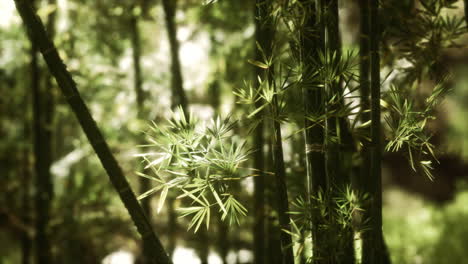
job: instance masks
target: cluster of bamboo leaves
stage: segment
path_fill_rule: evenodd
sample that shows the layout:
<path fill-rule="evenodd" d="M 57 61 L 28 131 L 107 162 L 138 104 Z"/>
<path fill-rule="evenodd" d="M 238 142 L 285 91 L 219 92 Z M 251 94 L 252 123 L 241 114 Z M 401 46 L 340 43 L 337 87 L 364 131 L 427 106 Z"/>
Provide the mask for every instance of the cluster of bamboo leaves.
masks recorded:
<path fill-rule="evenodd" d="M 385 98 L 382 102 L 387 111 L 385 118 L 388 130 L 386 135 L 388 142 L 385 150 L 393 152 L 403 150 L 406 155 L 412 169 L 416 172 L 421 172 L 433 181 L 433 161 L 437 161 L 434 147 L 430 142 L 432 135 L 426 128 L 429 121 L 436 118 L 434 114 L 438 106 L 450 89 L 451 74 L 441 58 L 444 49 L 458 47 L 456 42 L 459 37 L 466 32 L 466 26 L 462 17 L 458 17 L 454 15 L 449 15 L 449 10 L 455 8 L 455 1 L 425 0 L 419 0 L 420 6 L 412 11 L 410 19 L 402 19 L 399 24 L 389 25 L 384 37 L 388 40 L 393 42 L 389 49 L 394 49 L 398 60 L 407 62 L 405 66 L 395 67 L 400 73 L 398 77 L 391 81 L 389 90 L 384 94 Z M 422 81 L 428 79 L 433 82 L 430 93 L 425 100 L 418 101 L 412 98 L 418 98 L 422 87 L 428 83 Z"/>
<path fill-rule="evenodd" d="M 430 141 L 431 135 L 427 128 L 427 123 L 435 117 L 434 113 L 440 102 L 449 91 L 450 74 L 436 69 L 440 53 L 446 48 L 456 46 L 455 40 L 465 32 L 463 18 L 445 15 L 444 9 L 453 8 L 453 3 L 446 1 L 429 0 L 420 2 L 422 9 L 417 9 L 412 21 L 406 22 L 411 24 L 385 33 L 387 38 L 395 42 L 391 48 L 398 50 L 396 60 L 406 59 L 412 65 L 401 70 L 398 77 L 391 81 L 390 90 L 382 91 L 383 99 L 381 103 L 385 110 L 383 117 L 387 125 L 385 150 L 391 152 L 404 151 L 413 170 L 424 174 L 432 180 L 433 160 L 437 161 L 434 146 Z M 327 120 L 334 118 L 344 118 L 350 122 L 350 131 L 357 146 L 361 146 L 362 141 L 369 141 L 369 135 L 362 131 L 371 122 L 361 123 L 359 116 L 371 110 L 362 108 L 358 99 L 359 85 L 357 71 L 357 60 L 353 54 L 339 55 L 330 51 L 325 48 L 324 52 L 319 52 L 314 65 L 301 65 L 299 50 L 300 40 L 297 36 L 304 25 L 304 20 L 301 1 L 289 1 L 289 5 L 273 10 L 271 16 L 282 17 L 273 21 L 283 21 L 282 26 L 286 31 L 291 49 L 289 54 L 291 58 L 297 58 L 293 62 L 284 63 L 277 52 L 273 59 L 264 57 L 264 61 L 250 61 L 250 63 L 269 72 L 273 70 L 271 64 L 275 65 L 274 77 L 280 81 L 259 78 L 259 87 L 246 86 L 245 90 L 239 90 L 235 93 L 239 99 L 239 103 L 250 105 L 254 108 L 247 117 L 252 118 L 262 113 L 261 118 L 270 118 L 282 123 L 289 121 L 288 118 L 286 94 L 291 88 L 301 90 L 303 85 L 314 86 L 322 90 L 325 113 L 310 114 L 303 117 L 313 122 L 311 126 L 321 125 L 327 134 L 325 141 L 332 143 L 341 132 L 337 121 L 335 134 L 330 134 Z M 289 213 L 295 217 L 292 221 L 292 230 L 287 232 L 293 236 L 301 251 L 310 231 L 312 199 L 325 219 L 332 219 L 343 227 L 352 226 L 353 230 L 360 232 L 366 229 L 366 219 L 357 222 L 352 219 L 362 215 L 361 205 L 367 201 L 368 195 L 346 186 L 343 190 L 339 190 L 337 195 L 331 197 L 330 193 L 322 192 L 317 196 L 309 199 L 299 198 L 292 204 L 296 209 Z M 434 79 L 434 85 L 430 94 L 424 102 L 416 102 L 414 91 L 418 89 L 423 79 Z M 339 91 L 333 91 L 328 88 L 336 81 L 341 83 Z M 315 71 L 304 71 L 303 67 L 312 67 Z M 332 224 L 325 223 L 323 228 L 333 228 Z M 306 129 L 299 125 L 297 132 L 302 132 Z M 277 95 L 280 103 L 275 104 L 273 99 Z M 309 76 L 302 76 L 302 72 L 310 72 Z M 338 208 L 331 212 L 328 208 Z M 260 112 L 265 109 L 271 109 L 267 112 Z M 276 84 L 279 88 L 273 89 Z M 338 206 L 329 206 L 333 203 Z"/>
<path fill-rule="evenodd" d="M 275 5 L 271 12 L 272 20 L 290 40 L 289 48 L 275 47 L 272 57 L 267 57 L 261 46 L 257 42 L 257 48 L 263 56 L 263 61 L 249 60 L 250 64 L 264 70 L 264 74 L 258 77 L 257 85 L 246 82 L 244 87 L 235 91 L 239 104 L 251 106 L 246 118 L 252 121 L 253 127 L 260 122 L 267 120 L 281 124 L 293 121 L 290 116 L 300 115 L 311 122 L 312 126 L 321 126 L 326 132 L 324 145 L 335 142 L 343 132 L 338 120 L 332 130 L 326 120 L 343 118 L 349 125 L 349 133 L 358 149 L 370 136 L 363 131 L 371 122 L 361 123 L 360 115 L 370 111 L 360 106 L 358 91 L 360 87 L 357 71 L 358 61 L 354 53 L 338 54 L 327 49 L 320 51 L 313 65 L 303 65 L 298 47 L 301 40 L 297 36 L 304 24 L 301 8 L 302 1 L 291 1 L 286 5 Z M 209 126 L 204 127 L 191 115 L 187 116 L 181 109 L 164 128 L 153 123 L 148 134 L 151 144 L 147 145 L 152 151 L 140 154 L 146 164 L 145 173 L 137 173 L 156 182 L 157 186 L 140 195 L 140 200 L 161 190 L 158 208 L 160 212 L 170 188 L 181 192 L 177 198 L 186 200 L 188 205 L 178 209 L 183 216 L 193 216 L 189 228 L 194 227 L 196 232 L 203 222 L 209 227 L 210 216 L 215 206 L 223 219 L 229 219 L 229 223 L 238 223 L 247 210 L 230 191 L 231 183 L 246 177 L 239 174 L 240 164 L 246 160 L 249 153 L 242 142 L 231 135 L 235 122 L 230 118 L 213 120 Z M 404 151 L 413 170 L 423 172 L 428 178 L 433 179 L 431 171 L 436 155 L 426 125 L 434 116 L 434 111 L 448 91 L 448 73 L 437 72 L 438 55 L 445 48 L 455 46 L 455 41 L 465 30 L 461 18 L 444 15 L 444 9 L 453 8 L 451 1 L 420 0 L 422 9 L 416 9 L 411 20 L 387 27 L 383 35 L 384 49 L 394 49 L 397 55 L 391 59 L 390 68 L 396 68 L 394 61 L 405 60 L 409 62 L 409 67 L 399 69 L 398 77 L 390 81 L 390 89 L 382 92 L 383 97 L 381 103 L 385 110 L 383 118 L 386 122 L 386 151 Z M 310 201 L 315 200 L 314 205 L 320 205 L 322 214 L 343 226 L 352 225 L 352 217 L 356 215 L 367 196 L 347 186 L 332 197 L 324 191 L 320 196 L 296 200 L 294 205 L 297 209 L 289 213 L 300 217 L 292 221 L 293 230 L 288 232 L 299 241 L 304 241 L 304 233 L 310 232 Z M 305 86 L 312 86 L 321 90 L 325 113 L 290 113 L 294 107 L 288 106 L 288 93 L 297 94 Z M 411 99 L 424 78 L 432 78 L 437 74 L 431 94 L 421 103 Z M 297 123 L 295 134 L 309 128 Z M 338 91 L 330 89 L 335 82 L 340 82 Z M 381 8 L 392 8 L 383 4 Z M 304 70 L 305 66 L 315 70 Z M 339 208 L 332 212 L 328 208 Z M 366 229 L 364 224 L 359 230 Z"/>
<path fill-rule="evenodd" d="M 307 199 L 303 196 L 299 196 L 292 201 L 292 205 L 293 209 L 289 212 L 291 219 L 292 231 L 285 231 L 293 237 L 296 244 L 296 255 L 302 255 L 302 252 L 305 248 L 305 241 L 309 241 L 312 239 L 311 232 L 311 228 L 312 216 L 310 208 L 314 205 L 319 205 L 318 210 L 320 214 L 326 220 L 320 228 L 327 229 L 335 228 L 336 221 L 341 229 L 350 228 L 357 232 L 362 232 L 369 228 L 366 221 L 361 221 L 360 217 L 362 216 L 364 203 L 369 202 L 369 195 L 355 189 L 348 185 L 339 191 L 338 195 L 329 198 L 330 194 L 320 190 L 317 196 Z M 338 206 L 332 207 L 334 210 L 329 211 L 330 203 L 334 203 Z M 307 263 L 313 262 L 313 256 L 308 256 Z M 329 239 L 341 239 L 338 236 Z M 327 241 L 321 241 L 321 243 L 327 243 Z"/>
<path fill-rule="evenodd" d="M 138 175 L 154 181 L 158 185 L 137 197 L 141 199 L 160 191 L 160 196 L 157 211 L 161 211 L 169 191 L 180 194 L 176 198 L 184 200 L 184 206 L 177 209 L 180 213 L 181 217 L 192 216 L 189 229 L 194 227 L 195 233 L 204 222 L 208 229 L 211 214 L 219 212 L 222 220 L 228 219 L 230 224 L 240 223 L 240 217 L 246 215 L 247 210 L 235 197 L 231 191 L 233 182 L 241 180 L 247 176 L 241 176 L 241 163 L 245 162 L 250 152 L 245 148 L 245 142 L 232 135 L 232 131 L 236 124 L 230 117 L 223 119 L 219 117 L 212 119 L 209 125 L 202 125 L 192 114 L 186 115 L 180 107 L 164 127 L 153 123 L 147 133 L 150 144 L 144 145 L 151 151 L 139 154 L 146 166 L 144 172 L 137 172 Z"/>

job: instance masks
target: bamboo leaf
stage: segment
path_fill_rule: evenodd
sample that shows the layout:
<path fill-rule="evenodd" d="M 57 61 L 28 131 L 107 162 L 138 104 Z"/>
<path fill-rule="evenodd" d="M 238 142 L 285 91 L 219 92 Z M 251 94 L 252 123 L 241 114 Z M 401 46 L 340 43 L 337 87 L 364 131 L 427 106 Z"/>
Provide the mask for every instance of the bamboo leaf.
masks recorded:
<path fill-rule="evenodd" d="M 158 204 L 157 211 L 158 215 L 159 214 L 164 204 L 169 188 L 166 186 L 165 186 L 162 191 L 161 194 Z"/>
<path fill-rule="evenodd" d="M 267 65 L 264 63 L 254 60 L 249 59 L 248 62 L 253 65 L 263 69 L 267 69 L 269 68 L 268 65 Z"/>

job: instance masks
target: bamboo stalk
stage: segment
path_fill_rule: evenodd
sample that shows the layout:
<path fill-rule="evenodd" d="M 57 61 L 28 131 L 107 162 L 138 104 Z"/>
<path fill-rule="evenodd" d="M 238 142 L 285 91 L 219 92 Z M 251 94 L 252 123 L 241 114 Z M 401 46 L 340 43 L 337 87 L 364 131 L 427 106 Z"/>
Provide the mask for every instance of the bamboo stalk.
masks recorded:
<path fill-rule="evenodd" d="M 126 207 L 152 258 L 152 263 L 165 264 L 172 263 L 158 238 L 152 229 L 149 222 L 122 171 L 90 113 L 82 99 L 74 81 L 60 57 L 55 46 L 48 37 L 42 22 L 36 14 L 27 0 L 15 0 L 16 7 L 25 25 L 33 43 L 37 44 L 47 64 L 50 71 L 55 78 L 67 102 L 75 114 L 88 139 L 105 169 L 114 188 L 118 193 L 120 198 Z"/>
<path fill-rule="evenodd" d="M 280 103 L 279 105 L 277 94 L 277 89 L 274 76 L 274 66 L 270 65 L 268 70 L 266 71 L 264 79 L 271 85 L 273 85 L 275 95 L 273 97 L 272 103 L 270 110 L 273 117 L 272 151 L 274 167 L 275 177 L 276 204 L 280 228 L 280 239 L 282 251 L 282 264 L 294 264 L 294 258 L 291 235 L 284 231 L 291 231 L 290 220 L 288 213 L 289 211 L 289 204 L 286 180 L 286 175 L 282 142 L 281 125 L 279 120 L 278 122 Z M 267 58 L 270 58 L 273 51 L 274 25 L 273 21 L 269 16 L 268 12 L 264 12 L 265 18 L 263 26 L 265 30 L 263 37 L 264 42 L 262 47 Z"/>
<path fill-rule="evenodd" d="M 163 9 L 165 14 L 166 28 L 170 46 L 171 56 L 171 83 L 173 100 L 172 103 L 171 108 L 174 109 L 180 105 L 186 114 L 187 111 L 188 101 L 183 86 L 183 80 L 180 63 L 179 54 L 179 44 L 177 40 L 177 28 L 175 22 L 175 14 L 176 10 L 177 0 L 162 0 Z"/>
<path fill-rule="evenodd" d="M 302 90 L 304 99 L 304 111 L 306 116 L 317 115 L 323 114 L 325 110 L 323 102 L 323 89 L 313 81 L 316 69 L 316 61 L 313 61 L 318 57 L 319 51 L 323 51 L 324 45 L 324 31 L 322 26 L 321 1 L 316 1 L 316 4 L 308 0 L 302 0 L 302 4 L 306 13 L 307 18 L 300 33 L 301 46 L 300 47 L 300 59 L 302 64 L 303 70 Z M 304 136 L 305 142 L 306 164 L 306 171 L 308 182 L 308 194 L 313 197 L 318 197 L 320 192 L 326 190 L 325 154 L 323 150 L 324 134 L 324 130 L 322 126 L 314 123 L 305 117 L 304 121 L 305 131 Z M 319 228 L 324 225 L 324 220 L 319 209 L 319 205 L 315 199 L 311 199 L 311 205 L 312 224 L 311 222 L 313 247 L 312 246 L 313 264 L 323 263 L 326 258 L 326 247 L 319 241 L 325 241 L 326 235 L 323 228 Z"/>
<path fill-rule="evenodd" d="M 370 49 L 370 73 L 371 117 L 370 170 L 370 174 L 367 181 L 368 187 L 367 191 L 370 193 L 369 224 L 370 230 L 366 232 L 363 247 L 363 254 L 362 263 L 382 263 L 384 254 L 382 228 L 382 199 L 381 170 L 382 148 L 380 139 L 381 129 L 381 125 L 380 120 L 381 116 L 380 103 L 380 66 L 379 45 L 380 37 L 378 13 L 378 0 L 369 0 L 369 15 L 370 33 L 369 37 Z"/>
<path fill-rule="evenodd" d="M 265 182 L 265 176 L 263 172 L 265 168 L 264 154 L 263 147 L 265 143 L 264 136 L 264 123 L 262 119 L 253 133 L 253 143 L 256 150 L 253 159 L 253 166 L 258 172 L 258 177 L 254 177 L 254 200 L 255 215 L 254 230 L 254 253 L 255 263 L 263 264 L 265 261 Z M 271 28 L 268 28 L 264 22 L 268 19 L 268 1 L 264 0 L 256 0 L 254 10 L 256 31 L 255 34 L 255 41 L 268 53 L 271 49 L 271 40 L 273 33 Z M 257 76 L 261 76 L 262 70 L 257 67 L 256 68 L 254 79 L 255 87 L 259 85 Z M 256 52 L 255 56 L 257 61 L 262 61 L 262 55 L 255 45 Z M 256 102 L 256 108 L 261 106 L 259 101 Z M 261 111 L 258 115 L 263 116 L 265 112 Z M 266 56 L 270 56 L 272 54 L 265 54 Z"/>

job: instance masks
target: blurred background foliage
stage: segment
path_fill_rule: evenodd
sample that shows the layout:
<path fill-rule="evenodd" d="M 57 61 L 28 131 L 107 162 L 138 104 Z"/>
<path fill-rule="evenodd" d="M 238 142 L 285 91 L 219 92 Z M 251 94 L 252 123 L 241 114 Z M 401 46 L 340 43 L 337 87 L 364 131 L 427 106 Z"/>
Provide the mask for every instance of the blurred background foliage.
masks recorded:
<path fill-rule="evenodd" d="M 171 117 L 171 57 L 161 0 L 140 0 L 136 9 L 133 1 L 107 0 L 59 0 L 55 3 L 37 0 L 38 12 L 45 22 L 53 11 L 57 14 L 54 40 L 94 117 L 135 190 L 139 190 L 137 172 L 141 160 L 135 157 L 150 121 L 160 122 Z M 468 53 L 466 47 L 467 35 L 457 39 L 458 48 L 443 49 L 440 60 L 454 72 L 452 91 L 437 110 L 436 118 L 429 123 L 440 162 L 434 165 L 434 182 L 414 173 L 404 159 L 390 152 L 384 157 L 384 233 L 393 263 L 464 263 L 468 257 L 468 142 Z M 137 259 L 142 252 L 138 237 L 128 215 L 112 189 L 97 158 L 61 95 L 53 87 L 54 111 L 51 152 L 53 160 L 51 168 L 54 190 L 48 229 L 52 253 L 55 263 L 104 263 L 127 263 L 111 261 L 111 254 L 126 252 L 120 259 Z M 207 5 L 200 0 L 179 0 L 175 11 L 181 68 L 190 109 L 204 122 L 218 113 L 242 116 L 247 110 L 237 104 L 232 92 L 254 77 L 254 66 L 246 61 L 254 57 L 254 0 L 219 0 Z M 31 118 L 30 44 L 11 0 L 1 0 L 0 5 L 0 264 L 21 263 L 21 237 L 24 233 L 31 239 L 34 234 L 34 193 Z M 246 179 L 233 188 L 249 211 L 238 226 L 228 227 L 217 222 L 208 232 L 187 232 L 188 220 L 180 217 L 172 232 L 171 211 L 180 206 L 178 199 L 173 206 L 165 206 L 160 214 L 153 213 L 152 224 L 166 246 L 175 238 L 174 263 L 197 263 L 204 258 L 212 263 L 252 263 L 253 188 L 252 179 Z M 295 157 L 304 155 L 302 138 L 291 135 L 285 145 L 290 201 L 304 192 L 304 182 L 297 176 L 304 172 L 304 165 Z M 133 68 L 130 20 L 133 15 L 139 18 L 141 61 L 144 97 L 144 114 L 138 119 Z M 356 1 L 341 1 L 341 31 L 344 50 L 357 50 L 359 21 Z M 416 1 L 393 0 L 384 22 L 392 26 L 385 36 L 392 41 L 409 17 Z M 395 60 L 390 45 L 384 48 L 383 64 Z M 457 8 L 449 12 L 463 18 L 463 1 L 452 1 Z M 277 213 L 267 205 L 268 221 L 277 226 Z M 42 59 L 39 64 L 43 86 L 48 74 Z M 297 129 L 292 125 L 284 128 L 287 136 Z M 233 129 L 240 135 L 246 134 L 241 125 Z M 157 198 L 151 200 L 151 208 L 157 208 Z M 270 251 L 270 263 L 274 263 L 274 251 Z M 287 43 L 285 39 L 279 36 L 279 42 Z M 267 174 L 267 182 L 273 181 Z M 297 97 L 287 99 L 293 102 Z"/>

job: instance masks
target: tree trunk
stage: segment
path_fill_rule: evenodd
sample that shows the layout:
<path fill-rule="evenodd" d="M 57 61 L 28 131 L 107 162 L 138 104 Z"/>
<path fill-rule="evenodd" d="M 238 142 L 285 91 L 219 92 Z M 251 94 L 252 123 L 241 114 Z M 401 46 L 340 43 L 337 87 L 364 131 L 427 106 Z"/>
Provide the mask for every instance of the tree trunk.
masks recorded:
<path fill-rule="evenodd" d="M 265 174 L 265 177 L 269 177 L 267 181 L 265 182 L 266 186 L 267 205 L 266 212 L 267 217 L 266 228 L 267 229 L 266 236 L 266 248 L 268 253 L 265 257 L 266 263 L 271 264 L 282 264 L 283 255 L 281 249 L 280 232 L 282 232 L 279 227 L 277 219 L 274 216 L 274 208 L 276 201 L 275 202 L 276 195 L 274 185 L 274 180 L 271 178 L 275 176 L 270 174 Z M 265 165 L 266 171 L 273 171 L 273 165 L 274 163 L 272 154 L 272 145 L 273 147 L 272 139 L 273 137 L 268 135 L 266 138 L 268 141 L 266 147 L 267 147 L 266 154 L 266 163 Z M 266 132 L 268 133 L 268 129 Z"/>
<path fill-rule="evenodd" d="M 294 258 L 291 235 L 283 231 L 284 230 L 291 231 L 289 213 L 289 203 L 287 190 L 286 177 L 282 143 L 281 125 L 277 118 L 279 115 L 279 109 L 280 105 L 277 97 L 275 94 L 270 109 L 273 119 L 272 149 L 275 178 L 276 203 L 281 232 L 280 236 L 283 264 L 294 264 Z M 259 43 L 263 50 L 266 58 L 270 58 L 273 51 L 273 47 L 274 25 L 273 21 L 269 16 L 269 6 L 267 5 L 268 1 L 259 1 L 257 4 L 258 11 L 261 12 L 262 18 L 260 29 L 262 30 L 256 32 L 256 38 L 261 41 Z M 270 65 L 269 69 L 262 73 L 264 81 L 268 81 L 270 85 L 273 85 L 276 94 L 276 88 L 274 76 L 274 66 Z"/>
<path fill-rule="evenodd" d="M 163 10 L 164 10 L 167 34 L 169 42 L 171 55 L 171 89 L 172 97 L 171 108 L 173 110 L 179 106 L 183 109 L 185 115 L 187 114 L 188 108 L 188 100 L 183 85 L 183 79 L 179 56 L 179 44 L 177 38 L 177 27 L 175 21 L 176 10 L 177 4 L 177 0 L 162 0 Z M 175 250 L 176 244 L 175 238 L 176 236 L 177 222 L 175 210 L 174 206 L 175 200 L 173 197 L 168 197 L 167 202 L 169 204 L 168 221 L 170 225 L 168 234 L 169 238 L 170 250 Z M 172 255 L 172 251 L 168 252 Z M 202 241 L 203 244 L 206 241 Z"/>
<path fill-rule="evenodd" d="M 325 35 L 321 10 L 323 5 L 322 1 L 317 1 L 315 6 L 313 2 L 306 0 L 301 0 L 306 14 L 306 20 L 300 33 L 300 58 L 303 69 L 303 75 L 302 86 L 304 102 L 305 121 L 305 136 L 306 170 L 308 182 L 308 192 L 311 197 L 318 197 L 319 193 L 327 190 L 327 184 L 325 167 L 324 142 L 324 130 L 322 126 L 313 122 L 307 118 L 313 115 L 321 115 L 325 113 L 323 88 L 314 80 L 317 67 L 316 59 L 320 51 L 323 53 L 325 45 L 324 40 Z M 311 199 L 312 231 L 312 238 L 313 244 L 312 249 L 313 263 L 323 263 L 330 254 L 327 253 L 326 244 L 319 241 L 326 241 L 326 233 L 323 228 L 325 220 L 319 209 L 320 205 L 316 199 Z"/>
<path fill-rule="evenodd" d="M 381 134 L 380 113 L 380 69 L 379 46 L 379 40 L 380 36 L 378 14 L 378 0 L 369 0 L 369 18 L 370 30 L 369 34 L 370 52 L 370 73 L 371 117 L 370 168 L 369 178 L 365 182 L 366 191 L 370 194 L 370 201 L 367 217 L 369 221 L 369 230 L 363 233 L 363 250 L 362 263 L 382 263 L 384 254 L 382 228 L 382 197 L 381 174 L 381 160 L 382 156 L 380 138 Z"/>
<path fill-rule="evenodd" d="M 50 217 L 50 209 L 53 189 L 50 171 L 51 159 L 50 119 L 51 115 L 48 103 L 50 96 L 48 87 L 41 87 L 41 72 L 39 67 L 38 56 L 39 47 L 31 38 L 31 80 L 33 111 L 33 136 L 35 183 L 35 212 L 36 210 L 35 222 L 36 236 L 35 234 L 36 262 L 40 264 L 52 263 L 52 256 L 48 228 Z"/>
<path fill-rule="evenodd" d="M 183 88 L 183 81 L 180 63 L 179 54 L 179 44 L 177 40 L 177 30 L 175 22 L 175 15 L 177 3 L 177 0 L 162 0 L 163 9 L 164 9 L 167 32 L 169 42 L 170 46 L 171 56 L 171 79 L 172 95 L 173 99 L 172 106 L 173 109 L 180 105 L 184 110 L 185 113 L 187 111 L 188 101 L 185 92 Z"/>
<path fill-rule="evenodd" d="M 264 157 L 264 153 L 263 149 L 264 145 L 264 124 L 262 119 L 253 132 L 253 147 L 256 150 L 253 157 L 253 167 L 256 169 L 258 176 L 254 178 L 254 213 L 255 211 L 253 229 L 254 235 L 254 263 L 264 264 L 265 260 L 265 192 Z M 273 33 L 273 29 L 268 27 L 264 23 L 268 18 L 269 5 L 267 0 L 256 0 L 255 3 L 254 14 L 256 31 L 255 32 L 255 41 L 263 48 L 267 50 L 271 50 L 271 40 Z M 262 70 L 255 66 L 254 87 L 258 87 L 259 85 L 257 76 L 262 76 Z M 262 56 L 255 44 L 255 59 L 258 61 L 262 61 Z M 260 102 L 256 102 L 256 107 L 261 107 Z M 263 116 L 263 111 L 258 114 Z"/>
<path fill-rule="evenodd" d="M 31 171 L 30 150 L 29 146 L 25 146 L 22 152 L 21 158 L 22 162 L 22 167 L 21 171 L 23 188 L 22 189 L 22 195 L 21 199 L 22 207 L 22 219 L 23 223 L 27 226 L 31 225 L 31 197 L 30 193 L 31 189 Z M 32 241 L 29 233 L 27 230 L 23 230 L 21 236 L 21 264 L 31 264 Z M 25 102 L 24 127 L 24 140 L 28 142 L 31 138 L 30 123 L 29 115 L 30 111 L 28 104 L 30 97 L 26 95 Z"/>
<path fill-rule="evenodd" d="M 327 150 L 326 157 L 327 177 L 329 182 L 331 219 L 332 236 L 334 237 L 332 245 L 334 248 L 336 263 L 355 263 L 354 250 L 354 234 L 350 221 L 343 227 L 338 221 L 336 212 L 341 210 L 336 202 L 335 198 L 343 198 L 346 188 L 350 188 L 351 182 L 353 142 L 348 124 L 347 117 L 332 117 L 327 119 L 327 130 L 326 137 Z M 331 61 L 325 62 L 330 64 L 341 63 L 342 58 L 340 33 L 339 28 L 339 19 L 338 0 L 328 0 L 323 11 L 326 18 L 326 49 L 329 53 L 328 59 L 335 57 L 335 61 Z M 328 91 L 330 96 L 334 96 L 338 99 L 332 105 L 328 107 L 327 111 L 333 110 L 337 111 L 344 106 L 344 90 L 342 80 L 326 80 L 325 86 Z"/>
<path fill-rule="evenodd" d="M 136 97 L 137 119 L 144 119 L 144 92 L 142 88 L 143 80 L 141 70 L 141 51 L 139 21 L 139 17 L 132 12 L 130 19 L 132 52 L 133 64 L 133 71 L 134 89 Z M 140 201 L 143 210 L 151 223 L 151 196 Z M 139 177 L 139 185 L 140 193 L 143 193 L 150 189 L 150 180 L 142 177 Z M 141 257 L 141 263 L 149 263 L 150 253 L 144 251 Z M 130 9 L 133 11 L 136 6 L 134 6 Z M 148 247 L 143 245 L 143 249 L 148 248 Z"/>
<path fill-rule="evenodd" d="M 81 97 L 74 81 L 62 61 L 55 46 L 48 37 L 40 18 L 37 16 L 27 0 L 15 0 L 16 7 L 27 29 L 32 41 L 40 50 L 47 64 L 50 71 L 55 78 L 66 100 L 75 114 L 87 137 L 106 171 L 113 186 L 118 193 L 120 198 L 126 207 L 138 231 L 150 250 L 153 263 L 164 264 L 172 263 L 165 251 L 161 243 L 153 231 L 145 214 L 138 202 L 114 156 L 112 154 L 106 142 Z"/>

